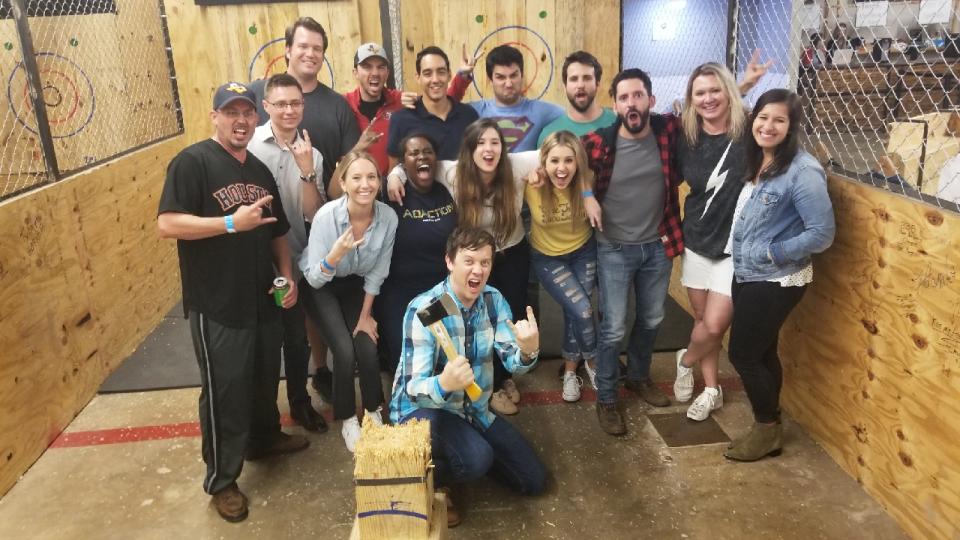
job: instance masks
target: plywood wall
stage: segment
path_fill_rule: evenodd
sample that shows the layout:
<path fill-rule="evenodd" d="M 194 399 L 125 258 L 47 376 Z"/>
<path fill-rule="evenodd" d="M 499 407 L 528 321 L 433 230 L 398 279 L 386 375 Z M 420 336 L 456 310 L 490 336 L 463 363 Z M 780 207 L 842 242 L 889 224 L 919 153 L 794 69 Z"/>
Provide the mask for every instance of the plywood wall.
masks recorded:
<path fill-rule="evenodd" d="M 159 240 L 156 231 L 156 211 L 164 167 L 181 145 L 176 139 L 112 162 L 70 180 L 0 204 L 0 351 L 0 494 L 5 493 L 94 394 L 104 378 L 119 364 L 159 322 L 180 294 L 174 244 Z"/>
<path fill-rule="evenodd" d="M 166 2 L 168 12 L 170 32 L 187 130 L 191 140 L 209 133 L 210 127 L 208 116 L 213 90 L 228 80 L 252 81 L 286 69 L 283 39 L 286 27 L 299 17 L 310 16 L 317 20 L 327 32 L 329 40 L 325 67 L 320 72 L 320 80 L 342 94 L 356 87 L 352 74 L 353 56 L 360 44 L 366 41 L 382 42 L 378 2 L 362 2 L 358 0 L 348 0 L 333 2 L 298 2 L 206 7 L 195 6 L 193 0 L 170 0 Z"/>
<path fill-rule="evenodd" d="M 404 0 L 401 4 L 401 15 L 404 79 L 406 88 L 415 88 L 415 57 L 417 52 L 427 45 L 439 45 L 448 55 L 454 68 L 460 64 L 462 46 L 466 45 L 470 55 L 479 49 L 487 51 L 500 44 L 514 44 L 524 53 L 526 97 L 546 99 L 565 107 L 567 103 L 560 72 L 564 58 L 575 50 L 587 50 L 596 56 L 604 68 L 606 74 L 597 99 L 608 106 L 610 102 L 604 90 L 612 77 L 619 69 L 620 33 L 620 2 L 616 0 L 596 0 L 589 2 L 574 0 L 482 0 L 470 2 L 452 2 L 441 0 Z M 487 79 L 482 57 L 475 72 L 477 84 L 465 96 L 466 101 L 492 96 L 492 90 Z"/>
<path fill-rule="evenodd" d="M 894 194 L 838 178 L 830 178 L 830 191 L 838 221 L 837 236 L 833 247 L 815 261 L 815 283 L 784 329 L 780 345 L 786 381 L 783 401 L 791 414 L 916 538 L 956 538 L 960 530 L 960 388 L 960 216 Z"/>
<path fill-rule="evenodd" d="M 170 0 L 165 2 L 187 133 L 0 205 L 0 351 L 0 496 L 7 491 L 96 392 L 102 381 L 137 347 L 179 298 L 180 291 L 175 242 L 157 239 L 156 212 L 167 163 L 187 144 L 211 135 L 207 116 L 214 87 L 229 79 L 247 80 L 252 58 L 264 43 L 282 35 L 286 25 L 301 14 L 315 17 L 331 32 L 330 59 L 337 91 L 352 88 L 352 54 L 362 41 L 380 41 L 378 3 L 355 0 L 199 8 L 190 0 Z M 148 125 L 150 107 L 164 107 L 149 90 L 161 93 L 170 87 L 166 76 L 155 76 L 128 62 L 129 71 L 92 73 L 104 87 L 114 107 L 135 93 L 129 87 L 150 81 L 145 103 L 134 103 L 141 111 L 126 122 L 107 123 L 102 129 L 132 134 Z M 91 62 L 110 54 L 126 54 L 142 47 L 130 37 L 131 27 L 140 22 L 121 18 L 116 21 L 118 33 L 104 36 L 75 25 L 78 49 L 89 46 Z M 77 142 L 63 153 L 81 158 L 109 150 L 102 142 Z M 6 36 L 4 23 L 0 20 L 0 36 Z"/>

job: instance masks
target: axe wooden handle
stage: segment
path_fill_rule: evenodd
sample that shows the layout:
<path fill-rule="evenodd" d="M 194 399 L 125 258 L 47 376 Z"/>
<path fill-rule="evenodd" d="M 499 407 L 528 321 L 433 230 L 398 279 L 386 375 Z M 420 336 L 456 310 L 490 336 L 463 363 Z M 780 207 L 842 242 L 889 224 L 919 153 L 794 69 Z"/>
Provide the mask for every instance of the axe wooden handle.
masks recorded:
<path fill-rule="evenodd" d="M 459 356 L 449 335 L 446 329 L 440 321 L 427 325 L 440 344 L 449 361 L 451 361 Z M 465 390 L 472 401 L 476 401 L 482 396 L 482 389 L 473 381 Z"/>

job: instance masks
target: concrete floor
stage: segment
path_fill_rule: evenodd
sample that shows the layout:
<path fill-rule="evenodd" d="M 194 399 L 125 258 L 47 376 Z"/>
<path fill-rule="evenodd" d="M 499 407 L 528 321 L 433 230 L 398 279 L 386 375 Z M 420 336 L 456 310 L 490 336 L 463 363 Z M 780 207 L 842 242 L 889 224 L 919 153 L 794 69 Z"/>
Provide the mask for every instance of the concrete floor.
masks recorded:
<path fill-rule="evenodd" d="M 531 439 L 554 476 L 546 495 L 532 499 L 517 496 L 491 481 L 481 481 L 465 490 L 465 522 L 450 532 L 450 538 L 630 538 L 790 538 L 883 539 L 906 538 L 899 526 L 794 423 L 786 419 L 784 455 L 752 464 L 727 462 L 721 455 L 723 444 L 668 448 L 645 415 L 686 410 L 684 404 L 654 411 L 634 398 L 626 399 L 629 435 L 620 439 L 607 436 L 598 428 L 591 394 L 578 404 L 566 404 L 559 399 L 558 361 L 547 361 L 519 383 L 526 396 L 520 414 L 510 419 Z M 250 518 L 236 525 L 220 520 L 200 486 L 203 471 L 196 417 L 198 389 L 98 396 L 82 411 L 62 436 L 0 501 L 0 539 L 129 538 L 348 538 L 354 510 L 351 455 L 345 448 L 336 425 L 325 435 L 308 434 L 313 445 L 301 454 L 246 465 L 239 484 L 251 500 Z M 724 432 L 734 437 L 750 425 L 749 406 L 729 364 L 724 362 L 720 380 L 728 382 L 724 408 L 714 414 Z M 672 384 L 673 354 L 658 354 L 653 377 L 667 388 Z"/>

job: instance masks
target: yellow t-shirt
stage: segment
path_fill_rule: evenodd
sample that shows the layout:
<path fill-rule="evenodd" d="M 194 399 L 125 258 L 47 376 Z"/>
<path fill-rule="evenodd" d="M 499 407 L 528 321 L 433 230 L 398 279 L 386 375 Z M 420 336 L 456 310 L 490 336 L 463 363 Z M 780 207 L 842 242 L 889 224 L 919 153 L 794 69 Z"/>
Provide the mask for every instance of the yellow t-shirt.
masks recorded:
<path fill-rule="evenodd" d="M 569 188 L 562 191 L 554 189 L 553 207 L 549 214 L 544 207 L 547 188 L 532 188 L 527 184 L 524 195 L 531 213 L 531 225 L 530 240 L 532 247 L 545 255 L 552 256 L 564 255 L 577 249 L 588 241 L 593 231 L 585 214 L 573 216 L 568 195 L 573 191 Z"/>

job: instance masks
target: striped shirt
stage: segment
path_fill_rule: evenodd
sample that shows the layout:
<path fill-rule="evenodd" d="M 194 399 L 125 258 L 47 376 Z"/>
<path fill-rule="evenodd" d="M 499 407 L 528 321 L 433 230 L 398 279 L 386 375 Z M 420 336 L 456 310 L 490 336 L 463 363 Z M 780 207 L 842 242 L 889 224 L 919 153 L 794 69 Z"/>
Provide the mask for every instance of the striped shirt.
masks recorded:
<path fill-rule="evenodd" d="M 400 423 L 419 408 L 443 409 L 462 417 L 480 430 L 485 430 L 497 418 L 488 408 L 493 386 L 493 361 L 502 361 L 508 371 L 518 374 L 528 372 L 537 361 L 524 364 L 513 333 L 507 323 L 511 316 L 509 305 L 499 291 L 488 285 L 471 308 L 464 308 L 451 289 L 448 278 L 439 284 L 414 298 L 408 306 L 404 317 L 402 349 L 399 365 L 395 376 L 390 407 L 392 423 Z M 420 321 L 415 312 L 433 302 L 446 292 L 450 294 L 460 308 L 462 317 L 446 317 L 441 321 L 450 335 L 457 351 L 470 361 L 476 383 L 483 391 L 478 401 L 471 401 L 463 391 L 450 392 L 445 400 L 437 380 L 448 360 L 432 333 Z"/>

